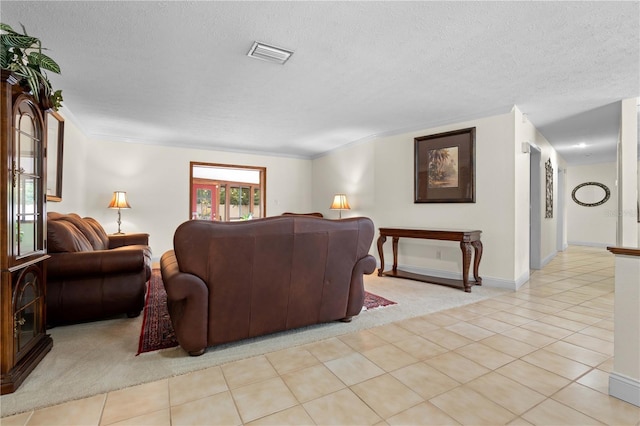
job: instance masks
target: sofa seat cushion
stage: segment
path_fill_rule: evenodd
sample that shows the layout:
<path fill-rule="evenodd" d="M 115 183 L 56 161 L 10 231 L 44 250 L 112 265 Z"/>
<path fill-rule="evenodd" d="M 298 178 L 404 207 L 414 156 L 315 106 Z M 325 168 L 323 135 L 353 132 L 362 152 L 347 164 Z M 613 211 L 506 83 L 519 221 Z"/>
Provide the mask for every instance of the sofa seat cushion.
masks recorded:
<path fill-rule="evenodd" d="M 151 250 L 146 246 L 125 246 L 110 250 L 103 250 L 69 253 L 51 253 L 52 258 L 48 266 L 48 276 L 51 278 L 66 277 L 101 276 L 107 274 L 119 274 L 134 273 L 141 270 L 145 270 L 148 279 L 151 272 Z"/>

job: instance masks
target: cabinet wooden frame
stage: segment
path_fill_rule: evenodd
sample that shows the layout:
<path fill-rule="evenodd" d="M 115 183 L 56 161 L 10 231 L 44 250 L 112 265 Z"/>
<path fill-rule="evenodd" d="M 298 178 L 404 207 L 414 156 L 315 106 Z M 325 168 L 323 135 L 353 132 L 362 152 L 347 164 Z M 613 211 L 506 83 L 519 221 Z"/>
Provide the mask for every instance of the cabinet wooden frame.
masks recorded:
<path fill-rule="evenodd" d="M 46 334 L 46 261 L 49 257 L 46 253 L 46 208 L 44 182 L 46 178 L 44 151 L 46 141 L 42 108 L 29 93 L 25 93 L 19 84 L 19 76 L 2 69 L 0 83 L 0 133 L 2 140 L 0 151 L 0 204 L 4 210 L 0 224 L 0 389 L 2 395 L 15 391 L 53 346 L 51 335 Z M 33 151 L 22 151 L 20 140 L 33 140 Z M 32 190 L 22 190 L 23 179 L 29 180 Z M 32 203 L 26 203 L 26 196 L 20 195 L 30 193 Z M 28 236 L 30 244 L 23 244 L 23 236 Z M 23 120 L 27 122 L 24 132 L 20 125 Z M 31 293 L 20 291 L 25 288 L 34 289 Z M 31 212 L 24 208 L 26 204 L 31 204 Z M 33 293 L 34 298 L 21 297 Z M 21 226 L 27 224 L 23 234 Z M 23 154 L 26 162 L 21 164 Z M 34 217 L 25 221 L 27 215 Z"/>

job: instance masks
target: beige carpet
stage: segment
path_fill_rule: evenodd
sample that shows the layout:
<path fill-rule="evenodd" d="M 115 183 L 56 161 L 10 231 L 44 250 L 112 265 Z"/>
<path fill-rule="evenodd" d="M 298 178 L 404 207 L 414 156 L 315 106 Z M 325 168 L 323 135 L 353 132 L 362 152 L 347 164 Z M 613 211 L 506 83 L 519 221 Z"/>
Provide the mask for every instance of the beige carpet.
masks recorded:
<path fill-rule="evenodd" d="M 210 348 L 201 357 L 190 357 L 179 347 L 136 355 L 142 320 L 142 316 L 134 319 L 123 318 L 54 328 L 49 330 L 54 342 L 53 350 L 46 356 L 15 393 L 2 396 L 0 400 L 0 416 L 5 416 L 169 377 L 253 356 L 308 343 L 408 318 L 455 307 L 504 294 L 507 290 L 475 286 L 470 294 L 458 289 L 406 280 L 371 275 L 365 277 L 365 286 L 368 291 L 397 302 L 397 304 L 362 312 L 349 323 L 334 322 Z"/>

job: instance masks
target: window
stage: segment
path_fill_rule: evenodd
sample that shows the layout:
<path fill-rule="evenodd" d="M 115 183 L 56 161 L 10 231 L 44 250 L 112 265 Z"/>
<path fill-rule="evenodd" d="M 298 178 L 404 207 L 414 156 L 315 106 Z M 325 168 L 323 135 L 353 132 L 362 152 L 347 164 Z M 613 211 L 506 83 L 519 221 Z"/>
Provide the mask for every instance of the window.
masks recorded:
<path fill-rule="evenodd" d="M 190 162 L 190 190 L 189 217 L 194 220 L 233 221 L 265 217 L 266 209 L 264 204 L 265 196 L 266 168 L 258 167 Z"/>

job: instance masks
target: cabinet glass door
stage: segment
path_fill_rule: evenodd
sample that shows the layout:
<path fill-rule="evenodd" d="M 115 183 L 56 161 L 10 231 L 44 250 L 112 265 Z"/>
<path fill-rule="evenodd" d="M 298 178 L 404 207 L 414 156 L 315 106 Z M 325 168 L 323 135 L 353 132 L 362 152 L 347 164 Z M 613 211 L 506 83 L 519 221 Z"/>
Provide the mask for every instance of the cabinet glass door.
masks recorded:
<path fill-rule="evenodd" d="M 19 276 L 15 291 L 14 312 L 14 334 L 16 354 L 18 359 L 31 347 L 34 338 L 37 336 L 39 328 L 41 322 L 39 304 L 43 303 L 40 296 L 40 291 L 41 285 L 39 282 L 40 270 L 33 266 L 28 268 Z"/>
<path fill-rule="evenodd" d="M 38 253 L 43 251 L 44 245 L 42 231 L 42 216 L 43 206 L 42 202 L 43 172 L 43 151 L 42 128 L 38 114 L 31 102 L 25 101 L 18 105 L 14 119 L 15 126 L 14 151 L 12 189 L 14 212 L 14 227 L 13 246 L 16 259 Z"/>

